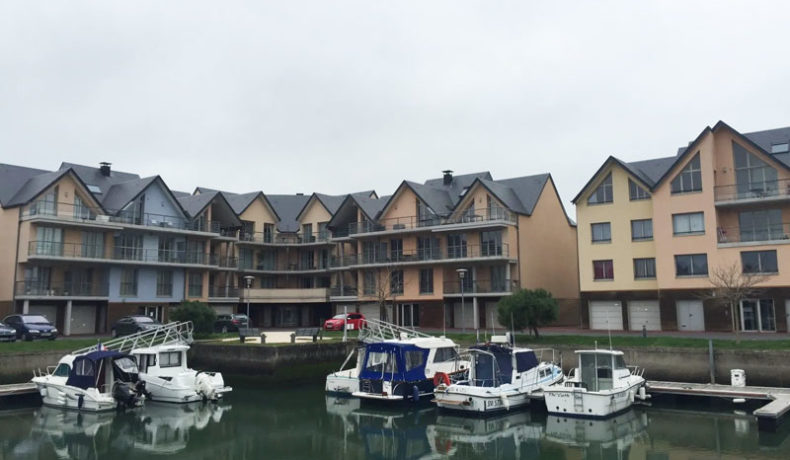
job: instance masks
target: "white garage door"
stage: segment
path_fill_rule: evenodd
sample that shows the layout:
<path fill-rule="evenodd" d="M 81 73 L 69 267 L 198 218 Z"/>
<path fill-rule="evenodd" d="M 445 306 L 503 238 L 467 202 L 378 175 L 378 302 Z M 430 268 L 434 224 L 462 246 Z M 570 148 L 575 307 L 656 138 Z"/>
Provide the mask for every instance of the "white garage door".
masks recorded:
<path fill-rule="evenodd" d="M 661 331 L 659 302 L 655 300 L 644 300 L 642 301 L 632 301 L 628 302 L 629 324 L 630 330 L 641 331 L 644 325 L 646 330 L 653 331 Z"/>
<path fill-rule="evenodd" d="M 623 330 L 622 311 L 622 306 L 620 301 L 589 301 L 590 325 L 590 329 L 607 330 Z"/>
<path fill-rule="evenodd" d="M 71 314 L 70 331 L 71 334 L 95 334 L 96 316 L 96 306 L 86 305 L 73 305 Z"/>
<path fill-rule="evenodd" d="M 234 314 L 235 312 L 235 307 L 233 306 L 219 305 L 213 307 L 217 315 L 225 315 Z"/>
<path fill-rule="evenodd" d="M 472 300 L 465 302 L 464 308 L 462 311 L 462 303 L 458 302 L 453 305 L 454 328 L 461 328 L 474 329 L 474 310 Z"/>
<path fill-rule="evenodd" d="M 487 329 L 491 331 L 492 325 L 496 329 L 505 329 L 505 326 L 499 323 L 498 319 L 497 308 L 497 302 L 486 302 L 485 309 L 485 324 L 487 325 Z"/>
<path fill-rule="evenodd" d="M 38 314 L 44 316 L 53 324 L 57 324 L 57 306 L 49 305 L 30 305 L 29 310 L 29 314 Z"/>
<path fill-rule="evenodd" d="M 364 304 L 359 304 L 359 312 L 366 318 L 377 320 L 380 318 L 379 304 L 375 303 L 368 303 Z M 343 312 L 342 306 L 338 306 L 337 309 L 338 314 Z M 354 310 L 354 306 L 350 305 L 347 311 L 351 312 Z"/>
<path fill-rule="evenodd" d="M 702 300 L 678 300 L 676 304 L 677 310 L 678 330 L 685 331 L 705 331 L 703 305 Z"/>

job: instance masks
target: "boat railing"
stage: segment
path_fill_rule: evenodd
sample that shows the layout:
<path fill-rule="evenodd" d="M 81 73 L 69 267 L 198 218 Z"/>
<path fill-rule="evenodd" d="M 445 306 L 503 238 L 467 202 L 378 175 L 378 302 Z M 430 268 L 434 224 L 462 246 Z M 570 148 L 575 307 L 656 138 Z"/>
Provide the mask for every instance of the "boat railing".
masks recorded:
<path fill-rule="evenodd" d="M 630 372 L 632 376 L 643 377 L 643 375 L 645 371 L 645 369 L 640 367 L 636 365 L 629 365 L 631 366 L 626 366 L 626 367 Z"/>
<path fill-rule="evenodd" d="M 88 353 L 93 351 L 102 350 L 119 351 L 117 352 L 127 353 L 139 348 L 147 348 L 161 345 L 172 344 L 191 344 L 193 340 L 193 335 L 194 327 L 191 321 L 169 323 L 156 328 L 109 340 L 105 342 L 100 342 L 95 345 L 79 349 L 72 352 L 75 355 Z"/>
<path fill-rule="evenodd" d="M 46 372 L 42 372 L 40 368 L 34 369 L 33 372 L 33 376 L 36 377 L 41 377 L 45 376 L 52 375 L 57 366 L 51 365 L 46 367 Z"/>
<path fill-rule="evenodd" d="M 403 340 L 420 337 L 432 337 L 429 335 L 415 330 L 415 329 L 379 320 L 371 319 L 366 319 L 359 331 L 358 339 L 363 342 L 368 343 L 372 343 L 381 342 L 387 340 Z"/>
<path fill-rule="evenodd" d="M 557 355 L 559 354 L 561 360 L 561 353 L 559 353 L 553 348 L 539 348 L 537 349 L 532 349 L 538 359 L 538 362 L 542 362 L 559 363 L 556 359 Z M 544 359 L 544 352 L 547 356 L 551 352 L 551 360 Z"/>

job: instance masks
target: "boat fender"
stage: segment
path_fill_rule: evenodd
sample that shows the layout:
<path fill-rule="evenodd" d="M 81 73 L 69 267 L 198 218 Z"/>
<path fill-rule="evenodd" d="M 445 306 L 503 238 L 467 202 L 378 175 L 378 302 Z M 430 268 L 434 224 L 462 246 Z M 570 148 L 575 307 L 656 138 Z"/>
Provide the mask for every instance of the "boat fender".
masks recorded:
<path fill-rule="evenodd" d="M 634 403 L 635 398 L 635 394 L 634 390 L 629 390 L 628 395 L 629 404 L 630 403 Z"/>
<path fill-rule="evenodd" d="M 81 410 L 83 406 L 84 402 L 84 395 L 80 394 L 78 397 L 77 404 L 79 410 Z"/>
<path fill-rule="evenodd" d="M 450 385 L 450 379 L 448 375 L 446 373 L 442 372 L 438 372 L 434 374 L 433 382 L 434 386 L 438 386 L 440 383 L 444 383 L 446 387 Z"/>
<path fill-rule="evenodd" d="M 509 411 L 509 407 L 510 407 L 509 401 L 507 395 L 503 393 L 503 394 L 500 395 L 500 398 L 502 402 L 505 409 Z"/>
<path fill-rule="evenodd" d="M 414 403 L 418 402 L 420 397 L 420 394 L 419 389 L 415 384 L 412 388 L 412 399 Z"/>

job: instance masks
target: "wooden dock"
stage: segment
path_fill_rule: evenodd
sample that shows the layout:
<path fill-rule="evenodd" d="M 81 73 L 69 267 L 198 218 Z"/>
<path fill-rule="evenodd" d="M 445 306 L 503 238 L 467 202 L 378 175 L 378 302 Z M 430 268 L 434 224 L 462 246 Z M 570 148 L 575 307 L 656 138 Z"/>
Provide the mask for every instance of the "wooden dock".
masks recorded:
<path fill-rule="evenodd" d="M 27 382 L 24 383 L 0 385 L 0 398 L 26 395 L 35 394 L 38 392 L 37 388 L 35 384 L 31 382 Z"/>
<path fill-rule="evenodd" d="M 790 388 L 774 387 L 745 386 L 741 387 L 721 384 L 705 384 L 681 382 L 653 381 L 646 381 L 646 387 L 649 394 L 681 395 L 686 396 L 711 397 L 729 399 L 759 400 L 770 401 L 765 405 L 756 410 L 752 413 L 757 419 L 759 429 L 773 431 L 781 422 L 783 416 L 790 412 Z"/>

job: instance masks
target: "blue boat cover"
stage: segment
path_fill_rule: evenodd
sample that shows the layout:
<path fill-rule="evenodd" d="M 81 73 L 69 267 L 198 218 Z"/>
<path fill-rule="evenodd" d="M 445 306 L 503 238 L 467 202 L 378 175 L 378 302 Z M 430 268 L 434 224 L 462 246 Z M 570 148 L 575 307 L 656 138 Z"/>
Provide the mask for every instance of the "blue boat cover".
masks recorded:
<path fill-rule="evenodd" d="M 70 373 L 65 384 L 83 389 L 96 387 L 96 380 L 98 377 L 96 374 L 99 369 L 99 364 L 103 359 L 108 358 L 128 357 L 130 355 L 115 351 L 102 350 L 92 352 L 78 356 L 74 359 Z"/>
<path fill-rule="evenodd" d="M 408 382 L 414 382 L 426 379 L 425 370 L 428 355 L 430 350 L 418 347 L 412 344 L 394 343 L 375 343 L 366 345 L 365 358 L 359 378 L 373 380 L 388 380 Z"/>

